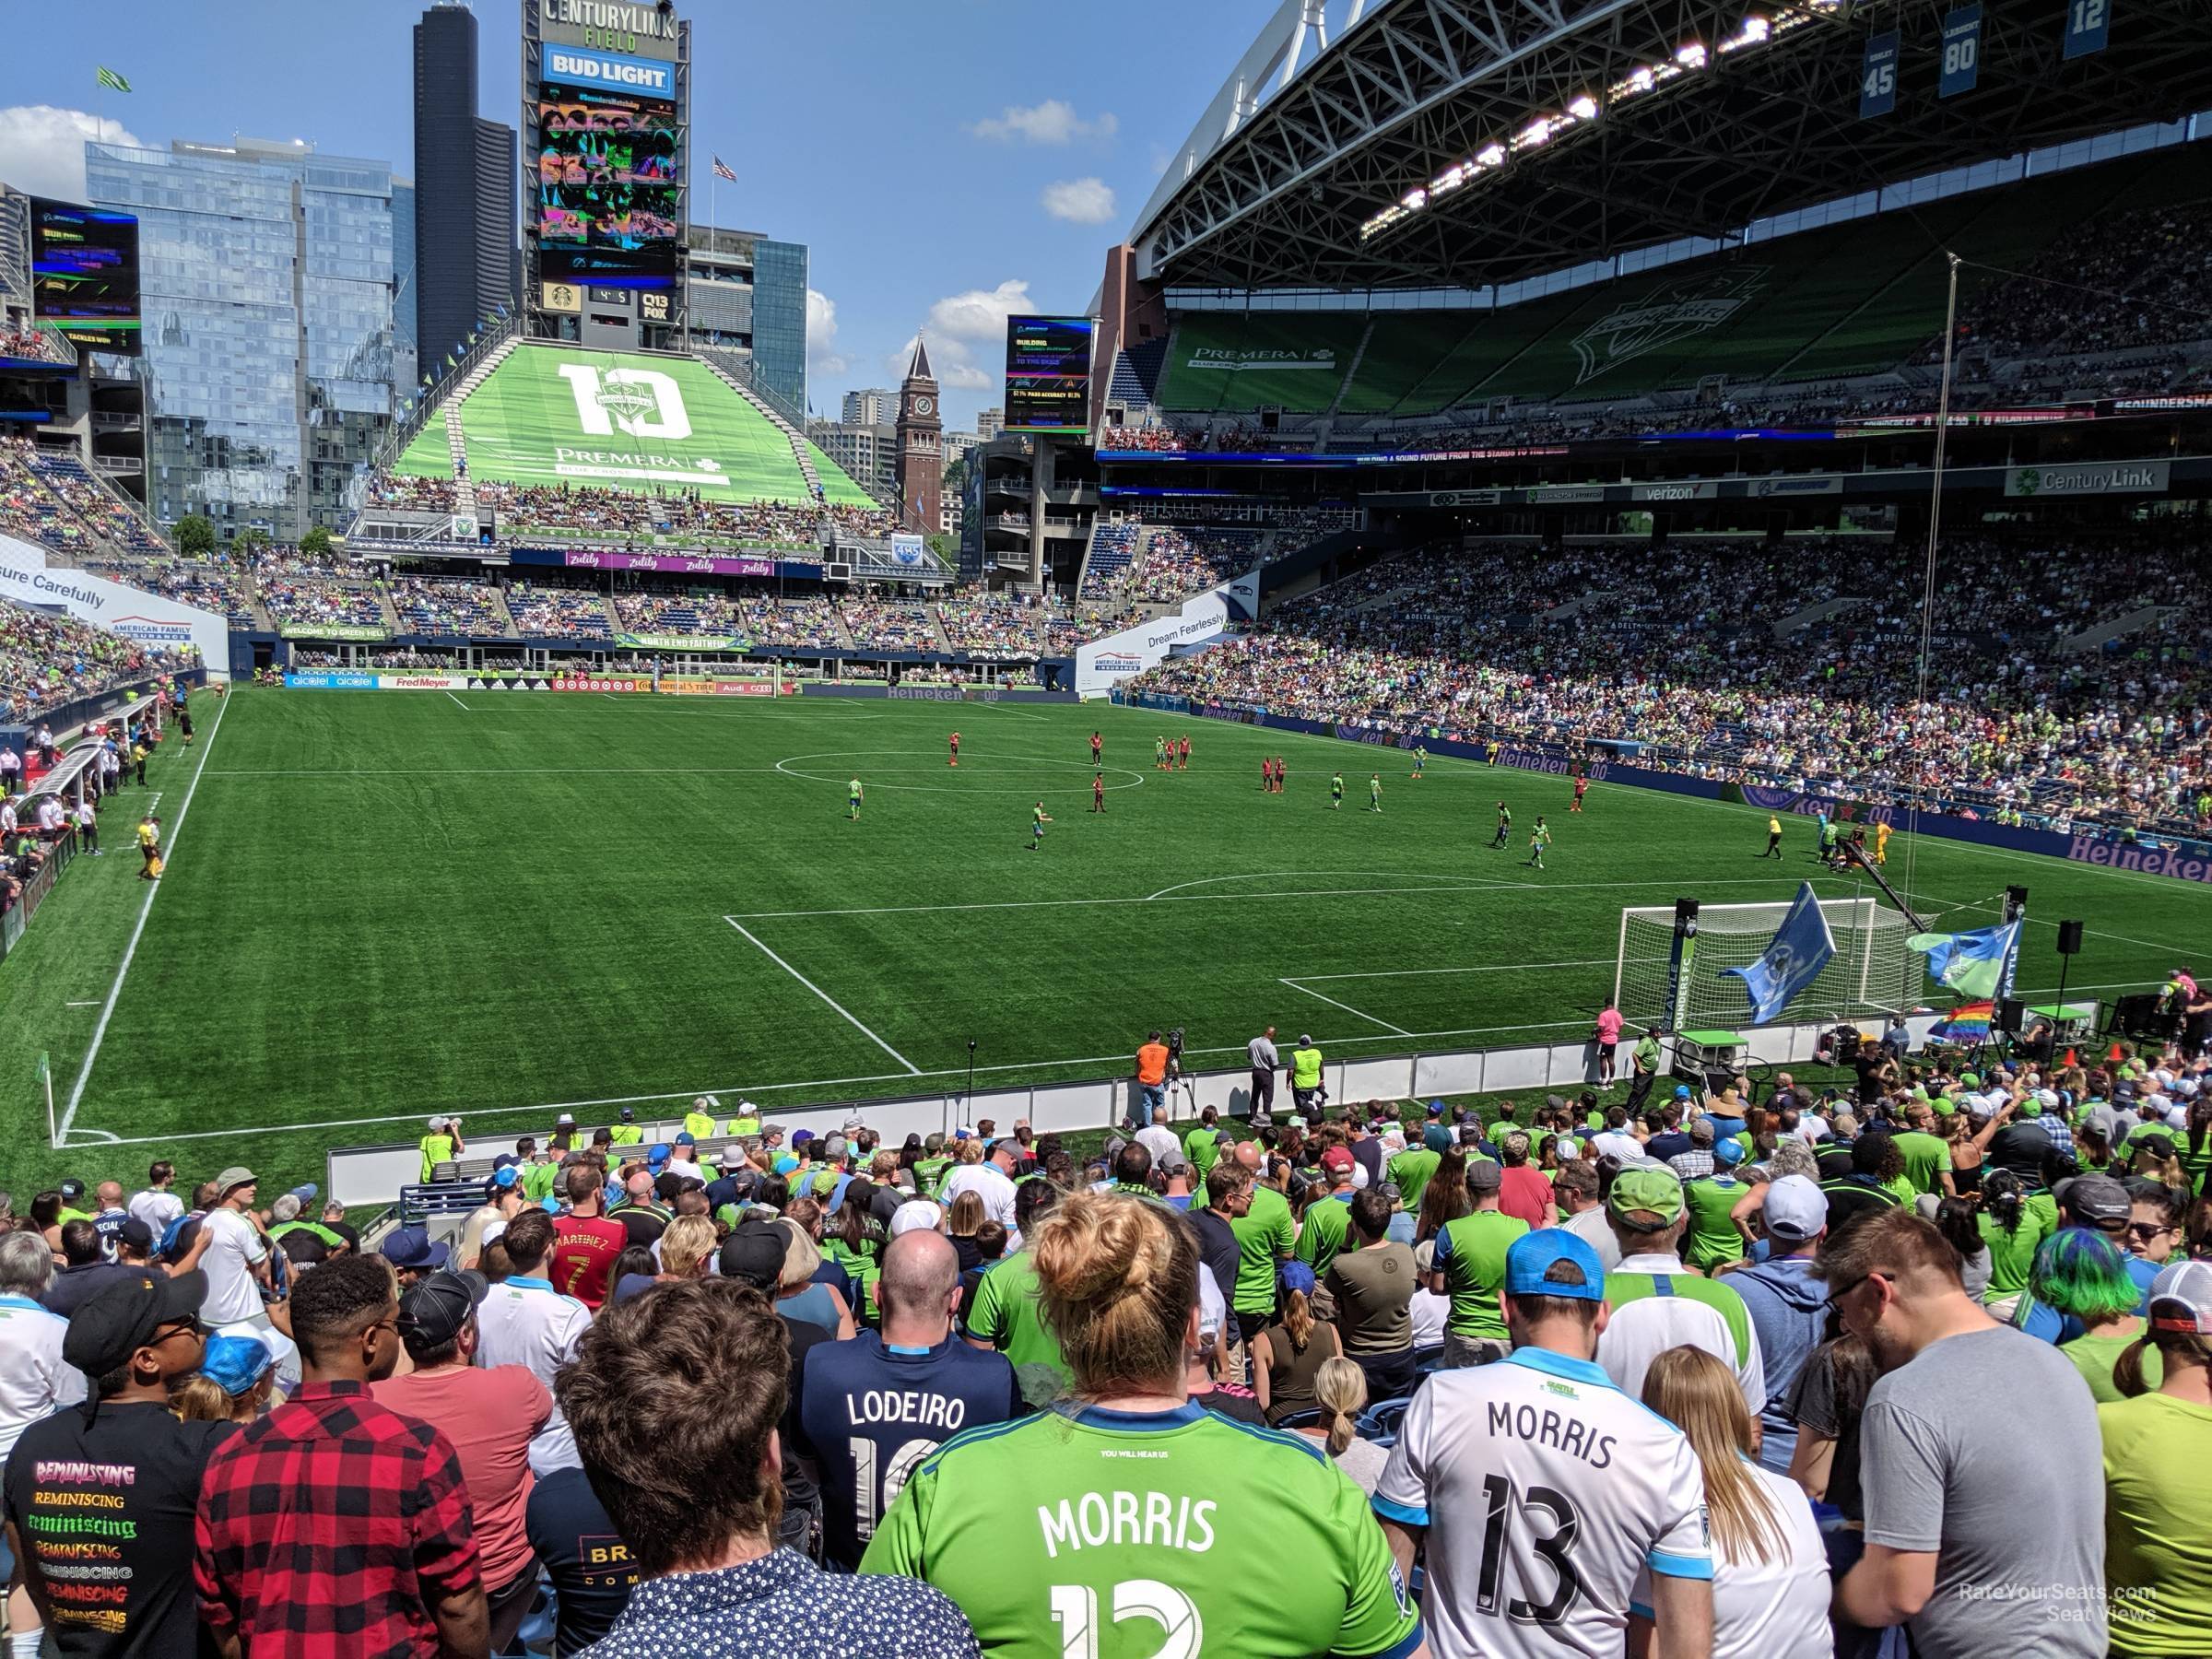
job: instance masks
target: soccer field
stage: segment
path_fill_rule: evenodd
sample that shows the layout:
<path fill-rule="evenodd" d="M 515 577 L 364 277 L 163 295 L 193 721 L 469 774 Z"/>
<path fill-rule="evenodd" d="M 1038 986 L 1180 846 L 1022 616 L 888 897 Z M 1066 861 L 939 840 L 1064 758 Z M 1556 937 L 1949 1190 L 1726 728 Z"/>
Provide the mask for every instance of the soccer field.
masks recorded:
<path fill-rule="evenodd" d="M 163 755 L 156 778 L 174 849 L 169 877 L 149 892 L 130 852 L 74 868 L 0 975 L 0 1060 L 21 1186 L 63 1171 L 134 1173 L 156 1147 L 178 1147 L 194 1171 L 234 1159 L 312 1179 L 326 1145 L 413 1139 L 429 1112 L 453 1110 L 486 1141 L 544 1127 L 562 1105 L 589 1124 L 628 1101 L 651 1113 L 705 1090 L 782 1107 L 962 1088 L 973 1039 L 978 1087 L 1120 1075 L 1148 1027 L 1184 1026 L 1194 1065 L 1232 1065 L 1261 1025 L 1312 1033 L 1333 1057 L 1577 1039 L 1610 990 L 1622 906 L 1786 900 L 1807 874 L 1825 896 L 1855 891 L 1812 862 L 1810 820 L 1788 822 L 1785 863 L 1759 863 L 1764 812 L 1599 783 L 1572 817 L 1567 779 L 1434 759 L 1418 784 L 1402 752 L 1110 707 L 244 690 L 200 704 L 198 751 Z M 2105 997 L 2159 980 L 2212 917 L 2212 893 L 2161 878 L 1922 839 L 1915 885 L 1932 920 L 1984 924 L 2006 883 L 2031 890 L 2023 990 L 2056 987 L 2055 921 L 2080 914 L 2091 930 L 2068 990 Z M 50 1052 L 64 1150 L 49 1154 L 35 1064 Z M 1154 734 L 1191 735 L 1189 771 L 1153 771 Z M 1104 733 L 1108 811 L 1090 812 L 1088 736 Z M 1557 832 L 1543 872 L 1525 868 L 1526 829 L 1542 811 Z M 1288 793 L 1261 793 L 1259 761 L 1288 756 Z M 1512 848 L 1487 848 L 1500 796 L 1516 818 Z M 127 848 L 130 795 L 107 816 L 111 844 Z M 859 822 L 847 821 L 845 781 L 857 774 L 867 794 Z M 1041 797 L 1054 821 L 1032 852 L 1030 810 Z M 1368 775 L 1381 769 L 1384 811 L 1366 811 Z M 1347 775 L 1345 808 L 1328 808 L 1332 769 Z M 946 765 L 946 734 L 959 727 L 960 766 Z"/>

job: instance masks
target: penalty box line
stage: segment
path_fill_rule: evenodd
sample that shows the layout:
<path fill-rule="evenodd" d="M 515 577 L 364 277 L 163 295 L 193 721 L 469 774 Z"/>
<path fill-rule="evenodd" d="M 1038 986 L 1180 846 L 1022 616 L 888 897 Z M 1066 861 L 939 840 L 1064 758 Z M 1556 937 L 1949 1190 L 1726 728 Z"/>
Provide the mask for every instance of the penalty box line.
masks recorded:
<path fill-rule="evenodd" d="M 723 919 L 772 961 L 902 1066 L 909 1076 L 920 1077 L 923 1071 L 865 1023 L 768 946 L 734 916 L 725 915 Z"/>
<path fill-rule="evenodd" d="M 1344 1001 L 1312 989 L 1313 983 L 1410 977 L 1426 977 L 1500 972 L 1526 972 L 1613 965 L 1613 958 L 1568 961 L 1298 975 L 1279 977 L 1278 982 L 1288 988 L 1345 1011 L 1398 1035 L 1410 1038 L 1416 1034 Z"/>

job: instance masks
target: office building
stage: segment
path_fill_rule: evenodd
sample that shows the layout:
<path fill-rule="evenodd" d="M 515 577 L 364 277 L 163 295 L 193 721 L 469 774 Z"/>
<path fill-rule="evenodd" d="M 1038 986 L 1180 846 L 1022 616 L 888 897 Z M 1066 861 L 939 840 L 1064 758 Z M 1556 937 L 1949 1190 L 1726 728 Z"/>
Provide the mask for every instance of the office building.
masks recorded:
<path fill-rule="evenodd" d="M 843 396 L 841 418 L 843 424 L 851 426 L 871 426 L 895 423 L 898 406 L 898 392 L 888 388 L 871 388 L 846 392 Z"/>
<path fill-rule="evenodd" d="M 788 412 L 806 410 L 806 315 L 809 252 L 805 245 L 774 241 L 753 231 L 689 226 L 686 301 L 690 341 L 749 359 L 757 382 L 783 402 Z"/>
<path fill-rule="evenodd" d="M 166 150 L 87 142 L 87 193 L 92 203 L 139 218 L 148 510 L 164 524 L 204 512 L 225 540 L 253 525 L 279 542 L 295 541 L 312 524 L 341 529 L 356 466 L 372 458 L 394 413 L 394 241 L 392 171 L 385 162 L 318 155 L 309 145 L 239 138 L 227 147 L 175 142 Z"/>
<path fill-rule="evenodd" d="M 418 309 L 417 230 L 417 194 L 411 181 L 395 178 L 393 182 L 394 280 L 394 384 L 403 399 L 412 395 L 411 388 L 418 391 L 421 376 Z"/>
<path fill-rule="evenodd" d="M 855 424 L 817 419 L 807 422 L 806 435 L 850 477 L 887 504 L 898 499 L 898 438 L 894 423 Z"/>
<path fill-rule="evenodd" d="M 418 249 L 414 336 L 424 362 L 440 360 L 502 306 L 515 306 L 520 284 L 517 219 L 518 151 L 514 128 L 477 116 L 477 19 L 457 0 L 439 0 L 413 28 L 415 245 Z"/>
<path fill-rule="evenodd" d="M 980 410 L 976 418 L 976 432 L 979 441 L 987 443 L 1004 429 L 1004 408 L 992 407 Z"/>

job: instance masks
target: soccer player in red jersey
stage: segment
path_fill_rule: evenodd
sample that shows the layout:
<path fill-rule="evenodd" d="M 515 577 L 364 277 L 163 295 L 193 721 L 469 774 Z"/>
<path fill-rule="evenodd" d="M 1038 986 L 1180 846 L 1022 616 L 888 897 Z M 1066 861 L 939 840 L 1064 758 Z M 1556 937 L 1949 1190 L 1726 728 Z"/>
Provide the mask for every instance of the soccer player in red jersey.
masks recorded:
<path fill-rule="evenodd" d="M 960 734 L 956 730 L 949 735 L 949 752 L 948 766 L 957 767 L 960 740 Z"/>
<path fill-rule="evenodd" d="M 1578 776 L 1574 781 L 1572 804 L 1570 811 L 1573 813 L 1580 813 L 1583 810 L 1583 802 L 1588 787 L 1588 780 L 1586 776 Z"/>
<path fill-rule="evenodd" d="M 1100 732 L 1094 730 L 1089 741 L 1094 768 L 1100 763 L 1102 742 Z"/>
<path fill-rule="evenodd" d="M 1264 757 L 1262 761 L 1263 778 L 1263 793 L 1271 793 L 1273 788 L 1274 764 L 1272 758 Z"/>
<path fill-rule="evenodd" d="M 1093 786 L 1093 805 L 1091 810 L 1095 813 L 1104 813 L 1106 809 L 1103 800 L 1104 790 L 1103 785 L 1102 771 L 1094 774 Z"/>
<path fill-rule="evenodd" d="M 1180 759 L 1179 770 L 1187 770 L 1191 752 L 1191 741 L 1185 734 L 1180 739 Z"/>

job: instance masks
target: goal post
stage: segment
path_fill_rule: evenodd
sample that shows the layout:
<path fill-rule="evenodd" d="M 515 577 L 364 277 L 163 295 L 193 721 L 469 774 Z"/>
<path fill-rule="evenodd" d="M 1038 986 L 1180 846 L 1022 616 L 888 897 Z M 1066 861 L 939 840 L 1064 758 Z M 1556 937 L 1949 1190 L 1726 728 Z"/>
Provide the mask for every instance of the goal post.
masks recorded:
<path fill-rule="evenodd" d="M 1614 1004 L 1627 1021 L 1667 1029 L 1739 1029 L 1749 1020 L 1748 999 L 1741 979 L 1722 976 L 1722 969 L 1748 967 L 1762 956 L 1793 904 L 1777 902 L 1700 906 L 1693 965 L 1679 994 L 1682 1016 L 1679 1028 L 1668 1002 L 1670 959 L 1677 919 L 1674 906 L 1624 907 L 1618 947 Z M 1903 914 L 1866 897 L 1818 900 L 1836 946 L 1835 955 L 1788 1006 L 1784 1017 L 1794 1022 L 1862 1018 L 1901 1011 L 1918 1003 L 1920 964 L 1907 944 L 1913 926 Z"/>

